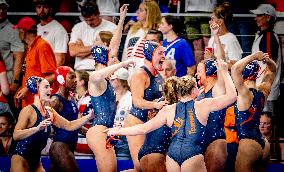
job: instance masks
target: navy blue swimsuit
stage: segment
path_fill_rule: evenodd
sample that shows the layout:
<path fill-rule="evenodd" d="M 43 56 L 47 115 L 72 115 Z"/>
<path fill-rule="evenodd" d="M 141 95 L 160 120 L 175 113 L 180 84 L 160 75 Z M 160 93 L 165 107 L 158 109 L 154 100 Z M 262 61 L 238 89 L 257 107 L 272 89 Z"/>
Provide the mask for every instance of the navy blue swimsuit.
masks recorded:
<path fill-rule="evenodd" d="M 50 126 L 45 129 L 41 130 L 34 134 L 28 137 L 17 142 L 16 148 L 14 152 L 14 155 L 19 155 L 25 159 L 28 163 L 29 165 L 30 171 L 35 171 L 38 167 L 40 161 L 41 153 L 41 152 L 45 147 L 47 143 L 47 140 L 50 134 L 51 130 L 51 126 Z M 32 104 L 33 109 L 35 110 L 37 115 L 37 119 L 35 123 L 31 128 L 39 125 L 41 121 L 45 120 L 44 119 L 42 115 L 35 105 Z"/>
<path fill-rule="evenodd" d="M 101 95 L 97 97 L 91 96 L 91 99 L 92 105 L 94 109 L 94 113 L 96 116 L 96 117 L 93 122 L 93 125 L 102 125 L 107 127 L 108 128 L 112 128 L 114 123 L 114 120 L 116 112 L 116 98 L 114 90 L 109 81 L 107 81 L 107 88 L 105 92 Z"/>
<path fill-rule="evenodd" d="M 226 114 L 226 111 L 227 107 L 223 109 L 222 110 L 210 112 L 209 116 L 208 117 L 207 124 L 205 128 L 205 147 L 206 149 L 209 145 L 209 144 L 218 139 L 226 139 L 224 128 L 224 122 Z M 198 96 L 197 100 L 200 100 L 204 98 L 213 98 L 212 93 L 212 87 L 207 93 L 203 93 Z"/>
<path fill-rule="evenodd" d="M 144 95 L 143 99 L 147 100 L 148 101 L 152 101 L 156 99 L 158 99 L 162 97 L 162 84 L 163 83 L 159 82 L 158 77 L 153 76 L 149 70 L 144 66 L 140 67 L 146 72 L 150 79 L 150 83 L 149 87 L 144 90 Z M 136 117 L 145 123 L 146 121 L 147 123 L 148 115 L 148 109 L 143 109 L 136 107 L 134 106 L 136 105 L 132 105 L 132 107 L 130 113 L 132 115 Z"/>
<path fill-rule="evenodd" d="M 243 111 L 239 111 L 237 107 L 237 103 L 235 104 L 235 108 L 234 108 L 236 116 L 236 125 L 239 142 L 242 139 L 252 139 L 256 141 L 264 148 L 265 144 L 265 143 L 264 139 L 259 129 L 259 125 L 260 121 L 259 119 L 264 106 L 265 98 L 264 94 L 260 91 L 258 91 L 254 88 L 250 88 L 250 90 L 253 94 L 253 99 L 251 105 L 248 110 Z"/>
<path fill-rule="evenodd" d="M 191 101 L 187 102 L 179 102 L 176 104 L 176 108 L 174 120 L 173 124 L 171 128 L 172 134 L 172 142 L 169 147 L 168 156 L 178 163 L 181 166 L 183 162 L 192 157 L 201 154 L 203 154 L 204 150 L 204 134 L 205 126 L 200 123 L 196 116 L 194 107 L 195 101 Z"/>
<path fill-rule="evenodd" d="M 170 129 L 167 125 L 162 126 L 162 127 L 147 134 L 146 135 L 144 142 L 138 154 L 138 158 L 139 162 L 140 160 L 143 156 L 153 153 L 167 154 L 166 153 L 167 151 L 170 143 L 170 139 L 171 135 Z M 148 88 L 144 90 L 144 99 L 148 101 L 152 101 L 156 99 L 160 99 L 162 96 L 162 85 L 164 81 L 160 75 L 156 77 L 154 77 L 151 73 L 146 67 L 142 66 L 142 67 L 149 77 L 150 79 L 150 84 Z M 154 109 L 143 109 L 137 108 L 133 105 L 130 113 L 139 119 L 144 122 L 146 122 L 152 118 L 157 114 L 158 110 Z"/>
<path fill-rule="evenodd" d="M 78 136 L 78 132 L 79 130 L 72 131 L 68 131 L 64 129 L 59 128 L 53 125 L 54 130 L 55 132 L 53 140 L 53 142 L 62 142 L 68 144 L 72 153 L 75 149 L 77 144 Z M 78 109 L 76 104 L 74 100 L 68 100 L 57 94 L 52 95 L 55 96 L 56 96 L 63 106 L 61 111 L 58 112 L 60 115 L 69 121 L 72 121 L 77 119 L 78 117 Z"/>

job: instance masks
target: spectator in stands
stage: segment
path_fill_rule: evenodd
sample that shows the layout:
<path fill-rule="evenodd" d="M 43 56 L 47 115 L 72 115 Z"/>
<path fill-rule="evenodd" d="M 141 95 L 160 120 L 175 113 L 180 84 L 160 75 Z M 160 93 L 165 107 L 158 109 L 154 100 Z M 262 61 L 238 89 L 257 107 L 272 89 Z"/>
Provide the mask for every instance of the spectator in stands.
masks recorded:
<path fill-rule="evenodd" d="M 99 8 L 99 11 L 102 13 L 104 13 L 104 15 L 102 15 L 102 18 L 109 21 L 114 22 L 114 16 L 111 16 L 107 14 L 110 13 L 117 13 L 119 10 L 119 5 L 120 7 L 119 0 L 95 0 Z"/>
<path fill-rule="evenodd" d="M 137 22 L 134 23 L 131 27 L 127 35 L 123 50 L 122 61 L 123 61 L 127 60 L 128 56 L 128 54 L 132 54 L 133 50 L 135 50 L 135 46 L 139 45 L 139 41 L 140 43 L 145 37 L 149 29 L 158 29 L 158 25 L 160 24 L 161 20 L 161 13 L 158 4 L 154 1 L 150 0 L 152 1 L 143 1 L 139 6 L 139 8 L 136 13 L 137 17 Z M 134 48 L 130 51 L 129 52 L 129 47 L 133 47 Z"/>
<path fill-rule="evenodd" d="M 11 111 L 9 107 L 9 105 L 6 98 L 4 97 L 9 94 L 9 85 L 7 75 L 5 64 L 2 58 L 1 53 L 0 54 L 0 113 L 8 112 L 12 112 Z"/>
<path fill-rule="evenodd" d="M 105 20 L 100 17 L 100 12 L 98 7 L 96 3 L 94 2 L 86 2 L 81 8 L 81 13 L 85 21 L 83 21 L 75 25 L 72 30 L 69 45 L 69 49 L 70 55 L 75 57 L 75 64 L 74 68 L 75 70 L 79 70 L 94 71 L 95 69 L 95 61 L 92 59 L 91 54 L 91 49 L 94 45 L 94 42 L 98 33 L 101 31 L 109 31 L 114 32 L 115 28 L 116 30 L 116 26 L 114 23 Z"/>
<path fill-rule="evenodd" d="M 27 44 L 28 48 L 25 59 L 25 64 L 26 66 L 24 74 L 22 83 L 22 87 L 18 89 L 17 93 L 15 95 L 15 105 L 19 105 L 21 99 L 22 101 L 22 107 L 26 106 L 33 103 L 33 94 L 29 93 L 26 87 L 26 83 L 27 79 L 31 76 L 36 76 L 43 77 L 48 80 L 52 84 L 55 77 L 54 72 L 56 69 L 56 61 L 55 56 L 51 47 L 44 39 L 37 35 L 37 27 L 35 21 L 31 18 L 27 17 L 23 17 L 18 23 L 15 27 L 19 29 L 19 33 L 21 40 Z M 55 92 L 57 90 L 53 86 Z"/>
<path fill-rule="evenodd" d="M 66 31 L 62 25 L 57 21 L 54 19 L 56 11 L 55 6 L 55 1 L 53 0 L 32 0 L 34 1 L 35 9 L 36 13 L 40 20 L 40 22 L 37 26 L 37 33 L 45 40 L 49 43 L 52 48 L 56 58 L 56 66 L 60 66 L 64 65 L 66 53 L 67 53 L 68 35 Z"/>
<path fill-rule="evenodd" d="M 277 143 L 277 141 L 282 140 L 283 142 L 283 138 L 279 138 L 276 133 L 274 127 L 275 127 L 273 117 L 271 112 L 263 112 L 260 117 L 260 122 L 259 127 L 260 131 L 265 138 L 269 141 L 271 141 L 270 146 L 270 159 L 283 160 L 283 156 L 281 154 L 281 150 L 284 149 L 284 143 Z"/>
<path fill-rule="evenodd" d="M 16 30 L 12 29 L 12 25 L 9 21 L 7 17 L 7 11 L 9 6 L 5 0 L 0 0 L 0 51 L 6 66 L 7 73 L 9 84 L 10 82 L 10 90 L 12 94 L 15 94 L 19 86 L 20 80 L 21 67 L 23 62 L 24 46 L 19 37 L 19 34 L 17 28 Z"/>
<path fill-rule="evenodd" d="M 276 13 L 275 9 L 272 5 L 268 4 L 262 4 L 256 9 L 250 11 L 254 14 L 256 14 L 255 20 L 258 28 L 259 30 L 256 34 L 254 42 L 252 48 L 252 53 L 254 53 L 258 51 L 261 51 L 269 54 L 270 58 L 276 63 L 276 74 L 275 78 L 271 87 L 271 90 L 264 108 L 264 111 L 266 111 L 274 113 L 274 105 L 280 94 L 280 85 L 281 63 L 281 51 L 277 34 L 273 31 L 275 22 L 276 20 Z M 257 84 L 261 83 L 262 80 L 266 72 L 262 72 L 264 73 L 257 79 Z M 259 63 L 262 69 L 266 68 L 266 64 L 263 63 Z"/>
<path fill-rule="evenodd" d="M 116 94 L 116 98 L 117 108 L 113 127 L 124 127 L 124 120 L 126 116 L 130 113 L 130 110 L 132 106 L 132 97 L 128 83 L 128 79 L 129 75 L 128 71 L 124 68 L 121 68 L 115 72 L 114 73 L 110 78 L 111 84 L 114 89 Z M 123 136 L 118 139 L 120 139 L 117 144 L 115 144 L 114 148 L 117 156 L 123 157 L 129 159 L 131 159 L 127 140 L 125 136 Z"/>
<path fill-rule="evenodd" d="M 225 54 L 224 59 L 229 65 L 229 70 L 231 67 L 233 63 L 234 65 L 234 63 L 242 58 L 242 50 L 240 45 L 235 35 L 229 32 L 227 28 L 227 22 L 228 22 L 233 19 L 232 18 L 232 14 L 230 8 L 230 4 L 226 3 L 224 3 L 214 8 L 213 13 L 209 22 L 210 25 L 215 25 L 215 24 L 219 25 L 218 35 L 220 39 Z M 214 34 L 210 39 L 207 46 L 213 48 L 213 52 L 215 52 L 217 43 L 215 43 L 216 39 L 215 40 Z"/>
<path fill-rule="evenodd" d="M 169 13 L 170 11 L 170 10 L 168 6 L 169 6 L 169 0 L 161 0 L 163 1 L 157 0 L 144 0 L 147 1 L 156 1 L 159 6 L 161 13 Z M 132 16 L 125 26 L 124 27 L 124 32 L 127 33 L 132 25 L 136 22 L 137 22 L 137 16 Z M 140 3 L 144 1 L 142 0 L 140 0 Z M 138 7 L 135 9 L 136 11 L 137 12 Z M 131 5 L 133 5 L 132 3 Z"/>
<path fill-rule="evenodd" d="M 175 76 L 176 74 L 175 61 L 171 60 L 165 60 L 163 63 L 162 67 L 162 71 L 159 71 L 159 72 L 165 81 L 168 78 L 172 76 Z"/>
<path fill-rule="evenodd" d="M 76 71 L 76 79 L 77 81 L 76 92 L 77 106 L 79 111 L 78 118 L 80 118 L 87 115 L 89 111 L 93 109 L 93 107 L 91 103 L 91 99 L 88 89 L 89 76 L 88 72 L 84 71 Z M 90 128 L 93 122 L 93 121 L 94 120 L 90 121 L 82 127 L 81 128 L 78 137 L 77 145 L 76 149 L 76 153 L 83 154 L 92 154 L 92 152 L 87 143 L 87 141 L 85 137 L 86 134 L 88 129 Z"/>
<path fill-rule="evenodd" d="M 193 76 L 195 73 L 195 69 L 196 69 L 194 56 L 191 48 L 187 42 L 186 41 L 186 40 L 179 36 L 180 32 L 181 32 L 180 27 L 180 21 L 178 18 L 171 16 L 164 16 L 159 27 L 159 29 L 163 34 L 164 38 L 163 42 L 163 46 L 165 50 L 166 59 L 173 60 L 175 61 L 176 75 L 176 76 L 181 77 L 188 74 L 189 75 Z"/>
<path fill-rule="evenodd" d="M 15 120 L 10 112 L 3 112 L 5 113 L 0 112 L 0 155 L 3 155 L 12 154 L 14 150 L 16 145 L 12 137 L 13 130 L 14 126 Z"/>
<path fill-rule="evenodd" d="M 203 46 L 207 47 L 210 36 L 210 30 L 208 22 L 208 18 L 206 17 L 186 16 L 184 20 L 184 22 L 188 40 L 192 42 L 194 50 L 194 54 L 195 60 L 197 64 L 202 60 Z M 217 3 L 217 0 L 185 0 L 184 3 L 184 8 L 185 8 L 184 12 L 192 13 L 196 13 L 196 12 L 208 14 L 211 13 Z"/>

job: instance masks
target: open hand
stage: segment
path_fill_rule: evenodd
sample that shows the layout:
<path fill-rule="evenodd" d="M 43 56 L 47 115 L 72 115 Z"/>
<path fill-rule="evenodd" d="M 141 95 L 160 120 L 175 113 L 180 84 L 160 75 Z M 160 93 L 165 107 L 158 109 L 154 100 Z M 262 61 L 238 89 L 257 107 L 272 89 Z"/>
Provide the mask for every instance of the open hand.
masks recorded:
<path fill-rule="evenodd" d="M 39 131 L 42 130 L 51 125 L 51 120 L 52 119 L 48 118 L 44 120 L 40 122 L 40 123 L 37 127 Z"/>
<path fill-rule="evenodd" d="M 105 134 L 106 132 L 108 136 L 115 136 L 119 135 L 119 131 L 121 127 L 116 127 L 112 128 L 109 128 L 103 131 Z"/>

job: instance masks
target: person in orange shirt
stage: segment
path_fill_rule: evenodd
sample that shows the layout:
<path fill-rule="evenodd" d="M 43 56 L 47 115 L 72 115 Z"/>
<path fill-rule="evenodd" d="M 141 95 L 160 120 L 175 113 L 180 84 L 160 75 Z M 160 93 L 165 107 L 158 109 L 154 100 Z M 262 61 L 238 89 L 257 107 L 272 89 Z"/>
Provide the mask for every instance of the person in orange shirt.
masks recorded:
<path fill-rule="evenodd" d="M 25 59 L 25 70 L 22 82 L 22 87 L 18 89 L 17 93 L 16 93 L 14 98 L 16 107 L 18 107 L 21 99 L 22 101 L 22 108 L 33 103 L 33 96 L 29 93 L 27 88 L 25 87 L 27 79 L 31 76 L 35 76 L 42 77 L 46 79 L 51 83 L 53 83 L 55 77 L 54 73 L 56 69 L 56 61 L 55 56 L 51 47 L 47 42 L 37 35 L 37 29 L 36 22 L 31 18 L 27 17 L 23 17 L 14 28 L 19 28 L 19 34 L 20 38 L 23 42 L 27 44 L 27 51 Z M 54 91 L 56 91 L 55 86 L 53 86 Z"/>

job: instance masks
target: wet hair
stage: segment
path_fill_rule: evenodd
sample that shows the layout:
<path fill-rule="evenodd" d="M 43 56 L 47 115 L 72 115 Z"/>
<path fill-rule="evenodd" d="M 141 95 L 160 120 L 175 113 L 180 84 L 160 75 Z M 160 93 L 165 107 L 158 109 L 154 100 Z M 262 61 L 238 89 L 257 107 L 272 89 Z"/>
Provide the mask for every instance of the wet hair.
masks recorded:
<path fill-rule="evenodd" d="M 89 77 L 89 73 L 85 71 L 76 71 L 77 76 L 78 74 L 78 78 L 81 82 L 81 80 L 84 80 L 84 87 L 87 88 L 88 88 Z"/>
<path fill-rule="evenodd" d="M 112 38 L 113 37 L 113 33 L 109 31 L 100 31 L 99 34 L 99 36 L 102 41 L 102 42 L 107 44 L 107 46 L 109 46 Z"/>
<path fill-rule="evenodd" d="M 90 1 L 86 3 L 82 6 L 81 7 L 81 15 L 84 17 L 89 17 L 93 15 L 100 15 L 100 12 L 98 6 L 95 2 L 91 1 Z"/>
<path fill-rule="evenodd" d="M 172 104 L 177 102 L 178 100 L 178 90 L 179 92 L 178 88 L 179 78 L 175 76 L 174 76 L 167 78 L 164 84 L 164 96 L 167 101 L 169 101 L 169 104 Z"/>
<path fill-rule="evenodd" d="M 144 4 L 147 15 L 146 18 L 147 24 L 146 28 L 151 29 L 158 29 L 159 25 L 161 21 L 161 12 L 159 7 L 156 1 L 150 0 L 152 1 L 143 1 L 142 3 Z M 142 23 L 138 21 L 139 22 L 134 23 L 132 27 L 131 28 L 131 33 L 136 33 L 141 27 L 142 29 Z"/>
<path fill-rule="evenodd" d="M 187 76 L 184 76 L 180 78 L 178 86 L 179 94 L 180 97 L 183 97 L 187 95 L 191 94 L 191 92 L 196 85 L 196 83 L 193 78 L 194 77 L 188 76 L 190 75 L 185 75 Z"/>
<path fill-rule="evenodd" d="M 157 35 L 159 42 L 163 41 L 163 35 L 161 31 L 155 29 L 151 29 L 146 33 L 149 34 L 153 34 Z"/>
<path fill-rule="evenodd" d="M 213 13 L 218 19 L 223 19 L 225 23 L 226 27 L 227 25 L 231 20 L 232 22 L 233 16 L 231 6 L 232 5 L 228 2 L 224 2 L 223 4 L 219 5 L 214 8 Z"/>

